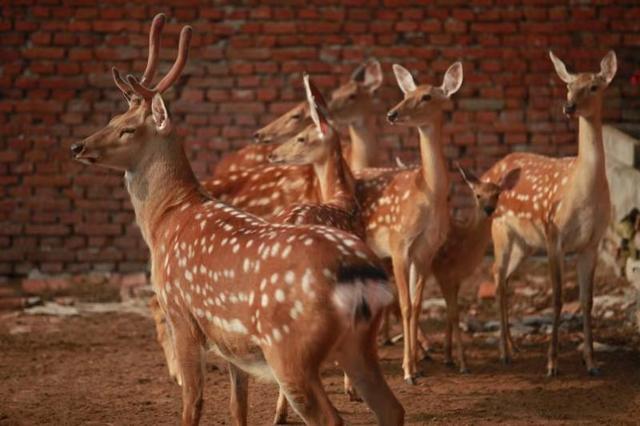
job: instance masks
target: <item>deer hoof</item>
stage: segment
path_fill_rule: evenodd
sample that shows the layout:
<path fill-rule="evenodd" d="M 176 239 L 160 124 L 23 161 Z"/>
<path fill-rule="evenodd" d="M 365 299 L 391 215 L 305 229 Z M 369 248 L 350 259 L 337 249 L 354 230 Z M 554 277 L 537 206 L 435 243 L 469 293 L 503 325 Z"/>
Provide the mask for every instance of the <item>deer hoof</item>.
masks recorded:
<path fill-rule="evenodd" d="M 385 339 L 382 344 L 384 346 L 393 346 L 394 344 L 392 339 Z"/>
<path fill-rule="evenodd" d="M 559 374 L 558 368 L 556 367 L 549 367 L 547 371 L 547 377 L 557 377 Z"/>
<path fill-rule="evenodd" d="M 275 418 L 273 424 L 277 425 L 278 424 L 287 424 L 287 417 L 286 413 L 277 413 Z"/>
<path fill-rule="evenodd" d="M 602 375 L 602 371 L 601 369 L 596 367 L 593 367 L 588 369 L 588 374 L 592 377 L 598 377 Z"/>
<path fill-rule="evenodd" d="M 501 356 L 500 358 L 500 362 L 504 365 L 508 365 L 512 364 L 512 358 L 509 356 Z"/>
<path fill-rule="evenodd" d="M 410 377 L 405 377 L 405 379 L 404 380 L 407 385 L 413 386 L 417 384 L 416 378 L 412 376 Z"/>
<path fill-rule="evenodd" d="M 466 375 L 471 373 L 469 369 L 470 368 L 465 367 L 461 367 L 459 371 L 461 374 L 465 374 Z"/>

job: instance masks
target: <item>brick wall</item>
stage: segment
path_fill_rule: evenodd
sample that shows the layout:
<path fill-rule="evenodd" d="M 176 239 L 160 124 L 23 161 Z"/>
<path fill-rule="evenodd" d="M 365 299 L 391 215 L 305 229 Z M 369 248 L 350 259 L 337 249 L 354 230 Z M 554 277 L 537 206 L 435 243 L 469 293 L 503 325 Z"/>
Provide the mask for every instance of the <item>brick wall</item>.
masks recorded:
<path fill-rule="evenodd" d="M 36 267 L 45 273 L 80 272 L 94 269 L 128 271 L 144 269 L 147 257 L 119 174 L 69 162 L 68 145 L 105 125 L 110 116 L 126 108 L 110 77 L 110 66 L 140 72 L 145 66 L 148 24 L 155 13 L 164 11 L 169 19 L 163 39 L 163 72 L 174 56 L 179 28 L 188 23 L 194 27 L 191 59 L 181 80 L 166 96 L 198 176 L 206 177 L 221 154 L 245 144 L 252 132 L 302 98 L 301 73 L 306 69 L 326 92 L 339 84 L 365 57 L 376 56 L 382 63 L 387 77 L 379 97 L 382 112 L 401 98 L 391 74 L 391 64 L 397 61 L 416 73 L 419 81 L 439 82 L 446 67 L 455 60 L 464 60 L 465 80 L 447 121 L 447 155 L 481 171 L 506 153 L 516 150 L 529 150 L 553 155 L 576 153 L 576 128 L 559 113 L 565 90 L 553 72 L 546 52 L 551 46 L 572 70 L 595 70 L 607 49 L 615 48 L 620 65 L 618 75 L 607 95 L 606 120 L 638 132 L 638 91 L 628 81 L 640 63 L 640 9 L 636 1 L 596 0 L 573 5 L 555 0 L 409 1 L 324 0 L 309 8 L 304 0 L 255 2 L 250 7 L 225 4 L 202 6 L 195 0 L 163 1 L 167 6 L 131 1 L 108 1 L 97 7 L 94 0 L 10 0 L 0 5 L 0 276 L 24 275 Z M 380 141 L 386 160 L 398 155 L 408 161 L 416 160 L 416 131 L 388 127 L 380 121 Z"/>

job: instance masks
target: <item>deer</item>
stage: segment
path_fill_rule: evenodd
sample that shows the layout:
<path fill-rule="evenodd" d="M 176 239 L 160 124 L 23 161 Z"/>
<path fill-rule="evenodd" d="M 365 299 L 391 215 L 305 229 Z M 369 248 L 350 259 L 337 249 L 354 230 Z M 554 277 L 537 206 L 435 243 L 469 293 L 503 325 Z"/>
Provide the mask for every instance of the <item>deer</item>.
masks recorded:
<path fill-rule="evenodd" d="M 373 102 L 375 93 L 382 83 L 383 75 L 380 63 L 373 57 L 361 64 L 353 71 L 350 80 L 333 91 L 329 105 L 329 111 L 336 124 L 348 126 L 352 143 L 343 143 L 344 155 L 352 170 L 359 170 L 373 164 L 377 153 L 372 116 L 374 112 Z M 224 179 L 229 173 L 241 171 L 268 164 L 268 157 L 278 145 L 299 133 L 311 124 L 308 103 L 304 100 L 280 117 L 254 133 L 254 144 L 248 145 L 235 152 L 228 154 L 220 160 L 216 167 L 214 177 Z"/>
<path fill-rule="evenodd" d="M 290 206 L 273 219 L 274 222 L 296 224 L 311 224 L 324 225 L 343 230 L 364 240 L 364 228 L 359 207 L 354 194 L 355 181 L 343 157 L 339 134 L 329 123 L 329 114 L 323 96 L 310 80 L 308 75 L 304 75 L 304 85 L 313 124 L 297 135 L 276 148 L 268 159 L 273 163 L 279 164 L 312 165 L 315 175 L 320 187 L 321 203 L 303 203 Z M 285 424 L 287 419 L 287 403 L 284 394 L 280 391 L 274 424 Z M 349 378 L 345 374 L 345 392 L 352 401 L 358 399 Z"/>
<path fill-rule="evenodd" d="M 535 251 L 546 251 L 549 262 L 550 279 L 552 288 L 553 322 L 547 360 L 547 376 L 558 375 L 558 331 L 562 306 L 562 285 L 565 254 L 577 254 L 577 271 L 583 317 L 584 346 L 583 357 L 588 373 L 593 376 L 601 373 L 594 360 L 591 317 L 593 298 L 593 283 L 598 247 L 609 221 L 611 206 L 608 183 L 605 171 L 605 157 L 602 139 L 602 104 L 605 90 L 615 76 L 617 65 L 615 53 L 611 50 L 602 59 L 599 72 L 573 74 L 568 72 L 564 63 L 550 51 L 549 55 L 558 76 L 567 86 L 567 96 L 563 108 L 565 115 L 578 118 L 578 152 L 576 157 L 553 158 L 531 153 L 515 153 L 506 156 L 485 173 L 483 180 L 497 182 L 507 170 L 517 167 L 522 170 L 521 177 L 513 189 L 504 193 L 499 202 L 492 230 L 495 259 L 494 271 L 500 316 L 500 358 L 503 363 L 510 363 L 512 340 L 509 332 L 507 294 L 508 280 L 526 258 Z"/>
<path fill-rule="evenodd" d="M 472 275 L 482 260 L 491 239 L 491 229 L 494 212 L 501 194 L 505 191 L 511 190 L 515 185 L 519 177 L 520 169 L 514 168 L 504 175 L 499 183 L 481 181 L 472 171 L 458 166 L 459 171 L 465 183 L 472 190 L 474 204 L 471 216 L 463 220 L 458 220 L 451 215 L 449 232 L 445 241 L 434 257 L 432 265 L 432 272 L 440 288 L 446 303 L 447 315 L 444 346 L 445 364 L 453 367 L 452 346 L 452 334 L 455 339 L 457 356 L 460 373 L 469 373 L 466 360 L 459 323 L 458 294 L 462 281 Z"/>
<path fill-rule="evenodd" d="M 272 224 L 217 200 L 205 191 L 195 177 L 162 96 L 178 79 L 186 64 L 192 31 L 188 25 L 181 30 L 177 58 L 168 73 L 156 84 L 151 86 L 155 72 L 160 25 L 152 25 L 150 51 L 146 69 L 141 79 L 129 74 L 123 79 L 114 67 L 113 79 L 128 101 L 127 111 L 112 118 L 105 127 L 70 146 L 72 158 L 82 163 L 124 172 L 126 186 L 142 236 L 150 251 L 152 282 L 171 337 L 182 394 L 181 425 L 196 425 L 200 421 L 203 404 L 203 355 L 206 346 L 230 364 L 233 416 L 236 424 L 246 424 L 248 374 L 276 381 L 292 406 L 307 424 L 342 424 L 342 420 L 326 394 L 319 376 L 319 364 L 332 358 L 349 374 L 357 391 L 374 413 L 380 425 L 403 425 L 404 411 L 383 377 L 377 358 L 375 338 L 382 310 L 392 298 L 385 272 L 374 255 L 364 243 L 347 233 L 327 227 Z"/>
<path fill-rule="evenodd" d="M 394 63 L 393 70 L 405 98 L 388 112 L 387 119 L 392 125 L 413 126 L 418 128 L 420 139 L 421 167 L 357 174 L 356 196 L 363 207 L 363 219 L 365 223 L 367 243 L 380 258 L 386 259 L 391 258 L 401 312 L 404 338 L 403 361 L 404 381 L 409 384 L 414 384 L 417 376 L 417 346 L 418 324 L 424 281 L 430 274 L 431 263 L 439 248 L 445 241 L 449 226 L 449 210 L 447 198 L 449 187 L 447 167 L 443 154 L 441 136 L 444 106 L 449 99 L 462 86 L 463 74 L 462 63 L 456 62 L 447 69 L 441 86 L 422 85 L 418 87 L 410 73 L 402 66 Z"/>

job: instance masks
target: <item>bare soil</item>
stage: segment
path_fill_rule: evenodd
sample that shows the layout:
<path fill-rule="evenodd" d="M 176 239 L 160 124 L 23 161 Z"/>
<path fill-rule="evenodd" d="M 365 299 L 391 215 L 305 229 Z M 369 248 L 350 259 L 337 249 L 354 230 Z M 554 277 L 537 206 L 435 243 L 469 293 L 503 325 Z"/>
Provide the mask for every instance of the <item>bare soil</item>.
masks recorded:
<path fill-rule="evenodd" d="M 61 317 L 8 314 L 0 319 L 0 425 L 177 425 L 180 406 L 180 388 L 169 380 L 162 354 L 154 339 L 154 327 L 150 319 L 130 314 L 97 314 L 89 316 Z M 507 366 L 498 364 L 496 347 L 482 338 L 466 336 L 471 374 L 463 375 L 442 364 L 441 333 L 431 333 L 434 343 L 432 359 L 423 363 L 425 375 L 415 387 L 405 385 L 401 379 L 401 345 L 380 348 L 381 362 L 392 387 L 406 409 L 408 425 L 435 424 L 636 424 L 640 422 L 640 359 L 638 351 L 628 350 L 597 354 L 604 374 L 596 379 L 587 376 L 570 335 L 562 334 L 561 376 L 550 380 L 544 376 L 546 346 L 543 341 L 523 344 L 523 351 L 516 355 L 514 364 Z M 227 376 L 223 365 L 218 366 L 213 359 L 208 363 L 203 424 L 229 425 Z M 342 376 L 337 369 L 328 366 L 323 376 L 330 396 L 349 424 L 360 425 L 374 424 L 373 417 L 362 403 L 350 402 L 342 393 Z M 250 425 L 270 424 L 277 395 L 274 384 L 252 382 L 250 389 Z M 301 424 L 295 414 L 289 414 L 293 423 Z"/>

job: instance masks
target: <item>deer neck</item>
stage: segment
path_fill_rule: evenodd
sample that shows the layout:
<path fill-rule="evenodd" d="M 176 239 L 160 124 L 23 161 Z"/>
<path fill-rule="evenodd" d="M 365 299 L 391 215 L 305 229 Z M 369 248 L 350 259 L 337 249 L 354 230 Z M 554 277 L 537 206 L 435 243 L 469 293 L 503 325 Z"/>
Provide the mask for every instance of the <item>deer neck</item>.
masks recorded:
<path fill-rule="evenodd" d="M 438 114 L 432 122 L 418 127 L 420 137 L 421 169 L 422 174 L 428 189 L 435 198 L 439 199 L 446 199 L 449 186 L 448 174 L 443 151 L 441 138 L 442 124 L 442 114 Z"/>
<path fill-rule="evenodd" d="M 353 193 L 354 180 L 343 158 L 339 142 L 337 142 L 335 148 L 327 155 L 323 161 L 318 162 L 313 165 L 315 173 L 317 177 L 320 189 L 322 203 L 330 203 L 337 204 L 344 208 L 348 207 L 350 197 Z"/>
<path fill-rule="evenodd" d="M 597 111 L 594 115 L 588 118 L 583 117 L 579 117 L 579 127 L 578 140 L 579 144 L 576 171 L 581 180 L 588 182 L 594 182 L 601 178 L 605 177 L 605 158 L 602 133 L 602 127 L 601 112 Z"/>
<path fill-rule="evenodd" d="M 156 234 L 158 226 L 169 210 L 182 204 L 200 193 L 200 188 L 187 159 L 181 143 L 170 138 L 161 138 L 147 144 L 149 152 L 144 157 L 135 167 L 125 173 L 126 184 L 136 216 L 136 221 L 141 230 L 145 242 L 151 247 L 157 239 Z"/>
<path fill-rule="evenodd" d="M 359 171 L 375 164 L 375 157 L 377 153 L 377 146 L 374 128 L 374 120 L 371 118 L 362 118 L 350 123 L 348 128 L 351 141 L 351 157 L 350 166 L 352 171 Z"/>

